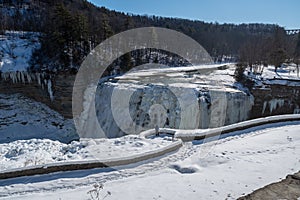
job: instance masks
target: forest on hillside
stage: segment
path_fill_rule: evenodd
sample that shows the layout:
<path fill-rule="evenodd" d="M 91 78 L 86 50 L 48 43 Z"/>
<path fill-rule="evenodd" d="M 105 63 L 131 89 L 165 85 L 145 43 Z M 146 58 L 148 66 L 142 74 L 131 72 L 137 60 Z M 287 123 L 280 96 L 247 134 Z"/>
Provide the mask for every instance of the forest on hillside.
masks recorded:
<path fill-rule="evenodd" d="M 109 10 L 103 7 L 98 7 L 85 0 L 0 0 L 0 14 L 1 18 L 0 31 L 9 30 L 28 31 L 39 32 L 43 33 L 41 39 L 41 48 L 35 52 L 31 62 L 32 66 L 31 70 L 63 70 L 77 69 L 87 54 L 94 48 L 104 40 L 114 34 L 133 28 L 154 26 L 172 29 L 183 33 L 191 37 L 201 44 L 208 52 L 216 62 L 220 62 L 227 58 L 231 61 L 240 61 L 242 66 L 251 66 L 257 64 L 272 64 L 279 67 L 282 62 L 289 61 L 299 62 L 299 51 L 300 47 L 298 35 L 287 35 L 284 29 L 278 25 L 266 24 L 239 24 L 241 25 L 228 24 L 208 23 L 201 21 L 145 15 L 135 15 Z M 122 66 L 121 71 L 125 71 L 136 65 L 148 62 L 150 58 L 156 62 L 166 64 L 166 60 L 157 59 L 159 54 L 164 54 L 168 56 L 174 56 L 167 52 L 156 50 L 156 58 L 152 57 L 154 50 L 135 51 L 123 56 L 114 63 L 115 66 Z M 187 65 L 187 63 L 180 58 L 168 64 L 177 65 Z M 142 53 L 145 55 L 143 60 L 140 59 Z"/>

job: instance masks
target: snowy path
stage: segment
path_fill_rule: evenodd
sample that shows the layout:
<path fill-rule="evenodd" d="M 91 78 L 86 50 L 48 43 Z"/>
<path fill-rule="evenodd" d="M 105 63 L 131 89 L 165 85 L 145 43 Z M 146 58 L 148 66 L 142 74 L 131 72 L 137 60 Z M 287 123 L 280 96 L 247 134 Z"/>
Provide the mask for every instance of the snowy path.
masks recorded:
<path fill-rule="evenodd" d="M 0 181 L 0 197 L 7 197 L 7 199 L 40 199 L 44 195 L 49 199 L 88 199 L 87 191 L 93 188 L 93 184 L 100 183 L 105 184 L 105 189 L 113 193 L 106 199 L 181 199 L 185 197 L 192 199 L 234 199 L 270 183 L 285 177 L 287 173 L 292 173 L 300 170 L 300 122 L 286 122 L 253 128 L 244 131 L 240 131 L 218 141 L 199 145 L 201 142 L 188 143 L 176 153 L 149 161 L 115 169 L 90 170 L 77 172 L 56 173 L 49 175 L 19 178 Z M 208 150 L 207 155 L 203 154 L 204 149 Z"/>

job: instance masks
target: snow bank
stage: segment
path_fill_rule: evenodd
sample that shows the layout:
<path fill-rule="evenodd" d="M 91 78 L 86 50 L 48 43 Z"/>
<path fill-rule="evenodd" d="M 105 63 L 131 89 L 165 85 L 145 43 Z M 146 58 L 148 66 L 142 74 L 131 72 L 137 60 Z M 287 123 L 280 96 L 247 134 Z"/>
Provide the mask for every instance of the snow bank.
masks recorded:
<path fill-rule="evenodd" d="M 0 158 L 1 162 L 0 169 L 0 179 L 4 179 L 22 176 L 29 176 L 39 174 L 45 174 L 53 172 L 86 169 L 121 166 L 135 163 L 157 157 L 179 149 L 182 145 L 182 141 L 174 141 L 168 137 L 160 138 L 155 138 L 151 140 L 147 140 L 134 136 L 127 136 L 117 139 L 110 139 L 86 140 L 79 142 L 73 142 L 70 144 L 63 144 L 57 141 L 45 140 L 38 140 L 34 139 L 25 141 L 18 141 L 11 143 L 0 145 Z"/>

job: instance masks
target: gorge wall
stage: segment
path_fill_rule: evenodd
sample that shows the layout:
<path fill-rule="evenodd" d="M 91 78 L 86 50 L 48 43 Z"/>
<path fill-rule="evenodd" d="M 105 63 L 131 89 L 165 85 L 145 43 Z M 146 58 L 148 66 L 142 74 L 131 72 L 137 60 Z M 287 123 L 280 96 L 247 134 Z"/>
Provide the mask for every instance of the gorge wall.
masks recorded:
<path fill-rule="evenodd" d="M 19 72 L 12 72 L 8 73 L 1 73 L 0 80 L 0 93 L 6 94 L 19 93 L 24 95 L 37 101 L 45 104 L 54 110 L 60 113 L 66 118 L 72 118 L 72 96 L 73 84 L 75 79 L 75 75 L 69 73 L 51 74 Z"/>
<path fill-rule="evenodd" d="M 158 84 L 139 84 L 117 83 L 113 81 L 104 83 L 98 86 L 96 98 L 96 110 L 99 123 L 106 133 L 110 133 L 110 137 L 117 137 L 127 132 L 137 133 L 144 130 L 152 128 L 157 124 L 161 127 L 190 129 L 215 127 L 230 124 L 249 119 L 280 114 L 285 114 L 300 113 L 300 89 L 299 82 L 288 82 L 285 84 L 266 84 L 259 87 L 255 87 L 251 90 L 252 96 L 248 95 L 244 92 L 237 90 L 226 89 L 226 90 L 202 88 L 193 86 L 185 87 L 181 90 L 171 89 Z M 0 83 L 0 93 L 21 93 L 35 100 L 43 103 L 60 113 L 66 118 L 72 118 L 72 92 L 75 75 L 70 73 L 58 74 L 32 74 L 16 72 L 13 74 L 1 74 Z M 127 109 L 128 116 L 123 121 L 116 117 L 116 113 L 122 114 Z M 182 84 L 177 86 L 175 84 L 173 88 L 182 88 Z M 124 99 L 128 104 L 124 108 Z M 114 105 L 113 110 L 111 105 Z"/>
<path fill-rule="evenodd" d="M 270 81 L 261 86 L 257 86 L 252 89 L 251 92 L 254 97 L 254 104 L 250 116 L 251 119 L 255 118 L 275 115 L 286 114 L 300 114 L 300 81 L 292 81 L 284 80 L 286 81 L 278 80 L 273 80 L 275 81 Z"/>

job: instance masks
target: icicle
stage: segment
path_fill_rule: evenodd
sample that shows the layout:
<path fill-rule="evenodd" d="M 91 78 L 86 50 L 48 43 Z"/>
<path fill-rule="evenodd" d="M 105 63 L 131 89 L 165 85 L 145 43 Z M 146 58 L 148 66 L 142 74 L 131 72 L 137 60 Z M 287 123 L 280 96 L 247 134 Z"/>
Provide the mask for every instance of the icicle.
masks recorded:
<path fill-rule="evenodd" d="M 43 80 L 42 89 L 44 89 L 44 86 L 47 86 L 47 81 L 48 83 L 47 79 L 45 79 Z"/>
<path fill-rule="evenodd" d="M 267 102 L 265 101 L 263 105 L 262 115 L 263 114 L 264 114 L 267 106 Z"/>
<path fill-rule="evenodd" d="M 39 73 L 37 73 L 36 76 L 38 84 L 39 85 L 41 86 L 41 74 Z"/>
<path fill-rule="evenodd" d="M 271 99 L 273 100 L 269 101 L 270 109 L 270 113 L 271 113 L 279 107 L 282 107 L 284 104 L 284 100 L 282 99 Z"/>
<path fill-rule="evenodd" d="M 27 79 L 28 83 L 31 83 L 32 81 L 32 79 L 29 73 L 26 72 Z"/>
<path fill-rule="evenodd" d="M 55 100 L 54 99 L 52 87 L 52 83 L 50 78 L 47 83 L 49 96 L 50 96 L 51 101 Z"/>
<path fill-rule="evenodd" d="M 16 75 L 18 83 L 21 79 L 20 75 L 21 77 L 21 72 L 16 72 L 17 74 Z"/>
<path fill-rule="evenodd" d="M 16 72 L 8 72 L 11 80 L 14 82 L 12 83 L 17 83 L 17 79 Z"/>
<path fill-rule="evenodd" d="M 8 79 L 7 74 L 8 73 L 2 73 L 1 75 L 3 80 L 4 79 L 6 81 L 7 81 L 7 77 Z"/>
<path fill-rule="evenodd" d="M 298 104 L 294 110 L 294 114 L 300 114 L 300 110 Z"/>
<path fill-rule="evenodd" d="M 25 83 L 25 79 L 24 74 L 25 73 L 21 72 L 21 79 L 22 83 L 26 84 Z"/>

